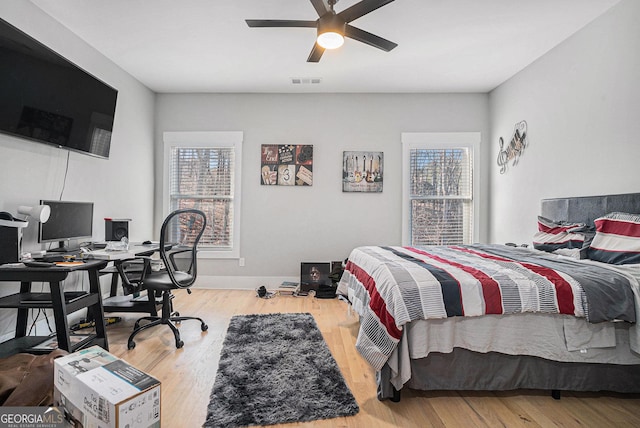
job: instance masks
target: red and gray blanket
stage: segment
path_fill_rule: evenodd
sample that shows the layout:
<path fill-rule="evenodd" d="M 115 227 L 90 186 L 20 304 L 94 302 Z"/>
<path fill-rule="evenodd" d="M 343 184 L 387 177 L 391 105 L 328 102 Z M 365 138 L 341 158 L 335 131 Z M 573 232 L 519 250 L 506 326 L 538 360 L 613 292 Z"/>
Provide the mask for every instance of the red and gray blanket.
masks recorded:
<path fill-rule="evenodd" d="M 593 323 L 615 320 L 635 322 L 636 318 L 633 292 L 628 278 L 617 271 L 598 264 L 558 257 L 537 251 L 498 245 L 476 245 L 467 246 L 381 247 L 373 246 L 356 248 L 352 251 L 338 289 L 347 291 L 348 297 L 361 317 L 361 328 L 356 347 L 372 366 L 379 370 L 391 355 L 401 337 L 404 325 L 414 320 L 453 317 L 510 314 L 528 312 L 572 315 L 582 317 Z"/>

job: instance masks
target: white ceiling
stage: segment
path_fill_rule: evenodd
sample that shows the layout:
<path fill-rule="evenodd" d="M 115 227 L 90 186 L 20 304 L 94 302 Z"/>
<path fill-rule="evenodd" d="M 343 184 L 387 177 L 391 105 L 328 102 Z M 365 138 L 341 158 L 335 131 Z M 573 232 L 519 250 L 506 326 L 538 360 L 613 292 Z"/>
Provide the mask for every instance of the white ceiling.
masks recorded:
<path fill-rule="evenodd" d="M 350 39 L 338 50 L 325 52 L 319 64 L 305 62 L 316 38 L 313 28 L 248 28 L 244 19 L 287 19 L 316 20 L 317 15 L 309 0 L 30 0 L 36 5 L 151 89 L 160 92 L 489 92 L 616 4 L 620 0 L 397 0 L 354 21 L 352 25 L 397 43 L 398 47 L 388 53 Z M 292 85 L 291 78 L 321 78 L 320 84 Z M 334 8 L 339 13 L 359 0 L 340 0 Z"/>

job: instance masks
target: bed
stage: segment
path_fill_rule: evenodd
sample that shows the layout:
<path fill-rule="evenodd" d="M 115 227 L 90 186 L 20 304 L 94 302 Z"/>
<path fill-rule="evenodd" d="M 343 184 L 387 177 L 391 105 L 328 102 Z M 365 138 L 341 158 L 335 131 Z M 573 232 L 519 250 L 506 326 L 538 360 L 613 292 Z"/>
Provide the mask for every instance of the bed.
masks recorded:
<path fill-rule="evenodd" d="M 640 333 L 635 316 L 640 312 L 640 223 L 640 193 L 631 194 L 549 199 L 543 201 L 533 248 L 486 244 L 418 247 L 371 246 L 355 248 L 351 253 L 337 291 L 345 297 L 361 319 L 355 348 L 377 370 L 378 398 L 399 400 L 402 388 L 425 390 L 492 390 L 535 389 L 550 390 L 556 399 L 562 391 L 609 391 L 627 393 L 640 393 Z"/>

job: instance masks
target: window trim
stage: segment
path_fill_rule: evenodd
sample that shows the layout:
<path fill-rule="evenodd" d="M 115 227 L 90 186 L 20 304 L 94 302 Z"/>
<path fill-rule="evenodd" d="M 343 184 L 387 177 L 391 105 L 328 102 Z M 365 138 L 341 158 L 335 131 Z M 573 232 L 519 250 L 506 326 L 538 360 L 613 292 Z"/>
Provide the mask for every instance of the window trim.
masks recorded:
<path fill-rule="evenodd" d="M 234 147 L 235 157 L 233 213 L 233 234 L 232 247 L 227 250 L 214 250 L 205 248 L 198 251 L 198 257 L 217 259 L 240 259 L 241 192 L 243 131 L 185 131 L 171 132 L 167 131 L 163 133 L 164 152 L 163 171 L 163 219 L 169 214 L 170 206 L 170 184 L 169 179 L 171 151 L 174 147 L 213 148 L 218 147 Z"/>
<path fill-rule="evenodd" d="M 402 246 L 411 245 L 411 221 L 410 198 L 410 150 L 415 149 L 448 149 L 458 147 L 467 147 L 471 150 L 472 160 L 472 173 L 473 187 L 472 191 L 473 221 L 471 241 L 475 242 L 479 234 L 479 190 L 480 164 L 479 159 L 481 136 L 481 132 L 403 132 L 401 136 L 402 150 Z"/>

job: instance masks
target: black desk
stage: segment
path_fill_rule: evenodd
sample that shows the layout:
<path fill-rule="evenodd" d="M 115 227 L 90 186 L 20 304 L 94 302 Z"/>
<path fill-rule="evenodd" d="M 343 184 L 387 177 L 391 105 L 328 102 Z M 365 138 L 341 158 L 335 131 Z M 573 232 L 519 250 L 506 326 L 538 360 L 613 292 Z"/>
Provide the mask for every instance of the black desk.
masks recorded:
<path fill-rule="evenodd" d="M 104 316 L 99 279 L 99 271 L 107 265 L 108 261 L 100 260 L 88 260 L 79 265 L 70 265 L 40 268 L 0 266 L 0 282 L 20 282 L 20 292 L 0 298 L 0 308 L 17 308 L 17 314 L 15 338 L 0 344 L 0 357 L 10 355 L 19 352 L 27 352 L 38 353 L 32 347 L 45 341 L 49 336 L 27 336 L 28 309 L 51 308 L 53 312 L 56 328 L 56 336 L 59 348 L 72 352 L 84 347 L 96 344 L 108 351 L 108 344 L 104 320 Z M 78 343 L 72 343 L 70 339 L 70 333 L 67 315 L 84 308 L 88 308 L 88 315 L 96 319 L 95 333 L 91 334 L 84 340 Z M 61 283 L 73 271 L 86 271 L 89 277 L 90 290 L 86 293 L 73 292 L 65 294 Z M 33 282 L 47 282 L 50 286 L 50 300 L 40 293 L 31 293 L 31 286 Z M 42 300 L 35 299 L 36 295 L 46 298 Z"/>

